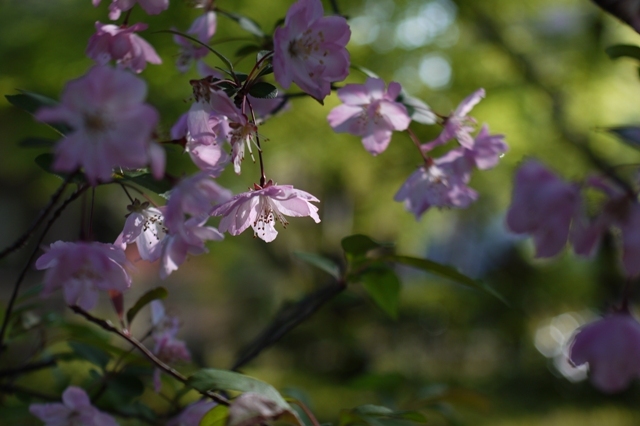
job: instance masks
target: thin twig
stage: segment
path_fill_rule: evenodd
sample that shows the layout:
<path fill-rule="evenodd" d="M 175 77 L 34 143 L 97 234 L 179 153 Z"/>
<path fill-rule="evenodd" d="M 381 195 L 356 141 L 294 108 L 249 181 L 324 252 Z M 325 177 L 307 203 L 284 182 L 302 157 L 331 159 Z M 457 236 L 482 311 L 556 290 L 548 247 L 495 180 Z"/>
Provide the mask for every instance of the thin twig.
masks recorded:
<path fill-rule="evenodd" d="M 299 406 L 304 412 L 311 422 L 313 426 L 320 426 L 320 424 L 313 413 L 311 411 L 302 401 L 296 400 L 295 399 L 290 401 L 294 404 Z"/>
<path fill-rule="evenodd" d="M 38 363 L 27 364 L 20 367 L 15 368 L 11 368 L 0 370 L 0 378 L 5 377 L 11 377 L 43 369 L 56 366 L 58 361 L 54 358 L 46 361 L 36 362 Z"/>
<path fill-rule="evenodd" d="M 4 318 L 0 332 L 0 352 L 4 351 L 4 339 L 6 331 L 13 309 L 14 304 L 18 294 L 20 286 L 25 277 L 28 270 L 36 256 L 41 249 L 40 245 L 41 245 L 49 230 L 59 217 L 62 212 L 88 188 L 88 186 L 83 186 L 78 188 L 75 192 L 64 201 L 53 214 L 46 225 L 34 249 L 19 276 L 14 286 L 12 294 L 9 303 L 5 312 Z"/>
<path fill-rule="evenodd" d="M 75 313 L 82 316 L 89 321 L 99 326 L 106 331 L 116 334 L 127 341 L 134 346 L 154 364 L 168 374 L 185 385 L 190 386 L 186 377 L 176 370 L 166 364 L 159 359 L 140 342 L 132 336 L 116 328 L 110 321 L 97 318 L 92 315 L 78 306 L 70 306 L 70 309 Z M 208 397 L 220 404 L 229 405 L 230 403 L 227 399 L 217 394 L 210 391 L 198 391 L 203 395 Z"/>

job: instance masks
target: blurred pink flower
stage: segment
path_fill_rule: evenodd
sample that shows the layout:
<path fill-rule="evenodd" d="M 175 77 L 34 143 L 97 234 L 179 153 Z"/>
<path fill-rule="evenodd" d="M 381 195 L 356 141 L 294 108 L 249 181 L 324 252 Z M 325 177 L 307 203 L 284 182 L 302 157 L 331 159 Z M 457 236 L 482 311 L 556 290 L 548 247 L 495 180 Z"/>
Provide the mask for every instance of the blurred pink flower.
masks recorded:
<path fill-rule="evenodd" d="M 455 137 L 461 145 L 466 148 L 471 149 L 473 145 L 474 140 L 470 133 L 475 130 L 476 120 L 467 115 L 471 110 L 481 99 L 485 97 L 485 90 L 480 88 L 462 101 L 456 109 L 450 116 L 445 119 L 444 128 L 440 135 L 434 140 L 422 145 L 422 149 L 425 153 L 440 145 L 444 144 Z"/>
<path fill-rule="evenodd" d="M 447 207 L 466 208 L 477 199 L 478 195 L 474 190 L 467 186 L 472 168 L 472 163 L 466 155 L 464 149 L 453 149 L 443 156 L 434 160 L 432 164 L 422 166 L 411 175 L 394 196 L 394 200 L 400 202 L 404 201 L 406 209 L 413 213 L 418 220 L 423 213 L 432 207 Z"/>
<path fill-rule="evenodd" d="M 538 161 L 530 160 L 520 166 L 515 178 L 512 201 L 506 219 L 507 227 L 516 234 L 529 234 L 533 237 L 536 248 L 536 257 L 550 257 L 559 253 L 564 247 L 568 239 L 571 221 L 579 213 L 582 203 L 578 184 L 565 183 Z"/>
<path fill-rule="evenodd" d="M 153 300 L 150 305 L 152 314 L 151 318 L 153 328 L 152 337 L 155 343 L 153 353 L 162 361 L 169 364 L 172 364 L 178 361 L 191 361 L 191 356 L 185 342 L 176 338 L 180 326 L 178 318 L 166 315 L 163 303 L 158 300 Z M 161 370 L 157 367 L 154 374 L 154 387 L 156 392 L 159 392 L 161 387 L 160 376 Z"/>
<path fill-rule="evenodd" d="M 119 18 L 121 12 L 131 9 L 137 2 L 142 9 L 149 14 L 152 15 L 158 14 L 165 10 L 169 7 L 169 0 L 112 0 L 110 7 L 110 19 L 115 20 Z"/>
<path fill-rule="evenodd" d="M 324 12 L 321 0 L 300 0 L 291 6 L 286 15 L 284 25 L 276 29 L 274 33 L 274 51 L 273 64 L 275 80 L 284 88 L 288 89 L 292 82 L 296 83 L 301 89 L 321 102 L 331 92 L 330 83 L 343 80 L 348 76 L 350 60 L 349 54 L 345 47 L 350 37 L 350 30 L 346 20 L 340 16 L 323 16 Z"/>
<path fill-rule="evenodd" d="M 136 199 L 133 204 L 127 207 L 130 212 L 127 216 L 123 230 L 114 244 L 124 250 L 128 244 L 136 243 L 140 257 L 144 260 L 153 262 L 159 259 L 161 255 L 161 243 L 168 231 L 164 224 L 164 207 L 157 208 L 150 206 L 148 202 L 141 203 Z"/>
<path fill-rule="evenodd" d="M 217 405 L 215 402 L 206 400 L 200 400 L 189 405 L 183 409 L 183 411 L 176 416 L 169 420 L 166 426 L 199 426 L 201 421 L 205 414 L 215 407 Z"/>
<path fill-rule="evenodd" d="M 97 32 L 91 36 L 86 52 L 87 56 L 94 60 L 100 65 L 106 65 L 110 60 L 114 60 L 121 66 L 125 68 L 131 68 L 134 72 L 139 73 L 145 69 L 147 62 L 154 64 L 161 64 L 162 62 L 153 47 L 146 41 L 137 35 L 135 32 L 145 30 L 148 26 L 143 23 L 138 23 L 134 25 L 123 28 L 112 24 L 95 23 Z"/>
<path fill-rule="evenodd" d="M 207 172 L 212 176 L 218 176 L 222 170 L 230 160 L 229 155 L 223 150 L 222 145 L 229 131 L 228 122 L 225 118 L 216 116 L 208 103 L 201 100 L 193 103 L 189 111 L 186 115 L 186 143 L 185 148 L 195 165 L 202 170 Z M 180 129 L 176 128 L 176 132 Z"/>
<path fill-rule="evenodd" d="M 591 381 L 595 387 L 604 392 L 609 393 L 619 392 L 627 388 L 630 382 L 635 378 L 640 377 L 640 324 L 627 312 L 618 312 L 584 326 L 579 329 L 573 339 L 570 350 L 570 361 L 577 366 L 588 363 Z"/>
<path fill-rule="evenodd" d="M 364 84 L 348 84 L 338 90 L 337 95 L 344 104 L 334 108 L 328 115 L 328 122 L 334 130 L 340 133 L 344 132 L 363 137 L 362 141 L 366 149 L 373 155 L 377 155 L 386 150 L 391 138 L 392 130 L 402 131 L 407 129 L 411 120 L 404 105 L 395 101 L 401 91 L 401 85 L 392 81 L 386 91 L 383 79 L 369 77 Z"/>
<path fill-rule="evenodd" d="M 192 62 L 199 60 L 206 56 L 210 52 L 207 47 L 197 44 L 182 36 L 174 34 L 173 38 L 175 43 L 180 46 L 180 50 L 176 64 L 179 71 L 185 73 L 190 67 Z M 217 19 L 216 14 L 212 11 L 208 11 L 194 20 L 186 34 L 192 36 L 203 43 L 208 44 L 210 40 L 215 33 L 217 25 Z"/>
<path fill-rule="evenodd" d="M 467 153 L 472 159 L 478 169 L 483 170 L 489 169 L 496 166 L 502 154 L 508 151 L 508 146 L 504 141 L 504 135 L 498 134 L 490 135 L 487 125 L 483 125 L 480 131 L 473 141 L 472 145 L 467 152 Z"/>
<path fill-rule="evenodd" d="M 65 300 L 68 305 L 77 305 L 86 310 L 92 309 L 98 301 L 98 290 L 106 291 L 111 290 L 122 292 L 129 288 L 132 280 L 125 270 L 126 258 L 124 251 L 114 245 L 95 242 L 66 242 L 58 241 L 50 245 L 48 250 L 37 259 L 35 265 L 38 270 L 47 269 L 44 279 L 44 286 L 41 296 L 48 297 L 55 290 L 62 286 Z"/>
<path fill-rule="evenodd" d="M 30 404 L 29 411 L 34 415 L 44 422 L 46 426 L 70 426 L 74 425 L 93 426 L 117 426 L 116 421 L 109 415 L 100 411 L 92 405 L 87 394 L 83 389 L 73 386 L 69 386 L 62 395 L 62 403 Z"/>
<path fill-rule="evenodd" d="M 62 172 L 72 172 L 82 167 L 88 182 L 95 186 L 99 181 L 107 182 L 112 180 L 112 171 L 114 167 L 131 168 L 141 168 L 150 163 L 155 178 L 161 178 L 164 173 L 164 149 L 150 140 L 159 119 L 157 111 L 152 107 L 144 102 L 147 90 L 145 82 L 137 77 L 123 70 L 114 69 L 107 66 L 95 66 L 85 75 L 68 83 L 63 91 L 60 104 L 53 107 L 45 107 L 38 110 L 35 115 L 38 120 L 45 122 L 60 122 L 68 124 L 73 130 L 57 143 L 55 147 L 53 169 Z"/>
<path fill-rule="evenodd" d="M 215 207 L 210 214 L 214 216 L 223 216 L 218 227 L 221 232 L 228 232 L 232 235 L 238 235 L 251 226 L 254 231 L 254 235 L 267 242 L 273 241 L 278 233 L 275 228 L 275 222 L 279 221 L 285 228 L 288 223 L 283 216 L 300 217 L 310 216 L 317 223 L 321 222 L 317 213 L 318 208 L 310 202 L 320 202 L 317 198 L 307 192 L 296 189 L 289 185 L 276 185 L 270 180 L 263 188 L 254 184 L 255 189 L 237 195 L 227 202 Z"/>

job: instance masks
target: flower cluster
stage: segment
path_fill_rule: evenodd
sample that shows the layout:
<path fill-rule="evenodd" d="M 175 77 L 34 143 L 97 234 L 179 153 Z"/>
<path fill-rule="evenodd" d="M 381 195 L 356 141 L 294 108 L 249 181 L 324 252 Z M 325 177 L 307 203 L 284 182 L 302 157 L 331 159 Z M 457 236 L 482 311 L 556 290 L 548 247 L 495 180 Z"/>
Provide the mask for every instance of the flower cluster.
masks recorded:
<path fill-rule="evenodd" d="M 46 426 L 82 425 L 85 426 L 117 426 L 116 421 L 109 415 L 100 411 L 92 405 L 88 395 L 83 389 L 75 386 L 70 386 L 62 393 L 62 403 L 31 404 L 29 410 L 32 414 L 44 422 Z"/>

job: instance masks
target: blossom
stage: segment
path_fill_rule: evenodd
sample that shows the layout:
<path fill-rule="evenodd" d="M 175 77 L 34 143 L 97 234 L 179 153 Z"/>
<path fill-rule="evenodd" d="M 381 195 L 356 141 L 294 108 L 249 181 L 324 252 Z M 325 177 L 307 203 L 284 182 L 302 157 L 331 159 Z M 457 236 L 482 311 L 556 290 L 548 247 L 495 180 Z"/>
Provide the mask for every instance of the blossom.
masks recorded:
<path fill-rule="evenodd" d="M 192 61 L 201 59 L 209 53 L 209 49 L 205 46 L 196 44 L 182 36 L 175 34 L 173 37 L 175 43 L 180 46 L 180 52 L 176 64 L 177 67 L 180 72 L 186 72 L 190 67 Z M 217 21 L 216 14 L 212 11 L 208 11 L 194 20 L 187 33 L 203 43 L 208 44 L 210 40 L 215 33 L 217 25 Z"/>
<path fill-rule="evenodd" d="M 317 198 L 307 192 L 296 189 L 289 185 L 277 185 L 270 181 L 263 187 L 254 184 L 254 189 L 237 195 L 230 200 L 214 208 L 210 214 L 214 216 L 223 216 L 218 227 L 221 232 L 228 232 L 232 235 L 238 235 L 251 226 L 254 231 L 254 235 L 267 242 L 273 241 L 278 233 L 275 228 L 275 222 L 279 221 L 285 228 L 288 223 L 283 216 L 300 217 L 310 216 L 317 223 L 321 222 L 317 213 L 318 208 L 310 202 L 320 202 Z"/>
<path fill-rule="evenodd" d="M 466 208 L 478 198 L 477 192 L 467 186 L 470 179 L 472 165 L 463 149 L 454 149 L 443 156 L 434 160 L 429 164 L 419 167 L 405 182 L 395 195 L 394 200 L 400 202 L 404 201 L 406 209 L 411 211 L 418 220 L 425 211 L 432 207 L 447 207 Z"/>
<path fill-rule="evenodd" d="M 57 241 L 51 245 L 47 251 L 37 259 L 35 265 L 38 270 L 47 269 L 44 279 L 44 286 L 41 297 L 47 297 L 55 290 L 62 286 L 65 300 L 68 305 L 77 305 L 86 310 L 92 309 L 98 301 L 98 290 L 115 290 L 121 292 L 130 287 L 131 279 L 124 268 L 126 257 L 123 250 L 113 245 L 96 242 L 67 242 Z"/>
<path fill-rule="evenodd" d="M 122 67 L 131 68 L 134 72 L 139 73 L 145 68 L 147 62 L 154 64 L 161 64 L 162 62 L 155 50 L 149 43 L 137 35 L 135 32 L 145 30 L 148 26 L 142 23 L 138 23 L 134 25 L 123 28 L 112 24 L 95 23 L 97 32 L 91 36 L 86 52 L 87 56 L 94 60 L 101 65 L 105 65 L 112 59 L 117 61 Z"/>
<path fill-rule="evenodd" d="M 88 182 L 95 186 L 99 181 L 106 182 L 112 180 L 112 171 L 113 167 L 134 168 L 141 168 L 150 162 L 155 177 L 160 178 L 164 173 L 164 149 L 151 141 L 152 134 L 159 120 L 159 115 L 154 108 L 143 102 L 147 91 L 145 82 L 125 71 L 104 66 L 95 66 L 85 75 L 68 83 L 63 91 L 60 104 L 53 107 L 45 107 L 38 110 L 35 115 L 38 120 L 45 122 L 60 122 L 69 124 L 73 130 L 57 143 L 54 149 L 53 170 L 61 172 L 72 172 L 82 167 Z"/>
<path fill-rule="evenodd" d="M 468 149 L 467 153 L 472 159 L 478 169 L 483 170 L 489 169 L 496 166 L 502 154 L 508 150 L 508 146 L 504 141 L 504 135 L 498 134 L 490 135 L 487 125 L 483 125 L 480 131 L 473 141 L 472 145 Z"/>
<path fill-rule="evenodd" d="M 169 7 L 169 0 L 112 0 L 110 7 L 110 19 L 115 20 L 119 18 L 121 12 L 131 9 L 137 2 L 149 15 L 158 14 L 165 10 Z"/>
<path fill-rule="evenodd" d="M 363 137 L 362 141 L 366 149 L 373 155 L 377 155 L 386 150 L 391 138 L 392 130 L 406 130 L 411 120 L 404 105 L 395 101 L 401 91 L 401 85 L 392 81 L 385 92 L 385 82 L 381 79 L 368 77 L 364 85 L 356 84 L 348 84 L 336 92 L 344 104 L 333 109 L 328 116 L 329 123 L 335 131 L 341 133 L 345 132 Z"/>
<path fill-rule="evenodd" d="M 30 404 L 29 411 L 34 415 L 44 422 L 46 426 L 71 426 L 75 425 L 92 426 L 117 426 L 116 421 L 109 415 L 100 411 L 92 405 L 86 392 L 81 388 L 74 386 L 70 386 L 62 393 L 62 403 Z"/>
<path fill-rule="evenodd" d="M 529 160 L 521 166 L 516 174 L 512 200 L 506 219 L 507 227 L 516 234 L 529 234 L 533 237 L 536 248 L 536 257 L 550 257 L 555 255 L 563 249 L 568 239 L 571 221 L 576 215 L 582 203 L 578 186 L 563 181 L 537 161 Z"/>
<path fill-rule="evenodd" d="M 169 420 L 166 426 L 198 426 L 205 414 L 211 410 L 217 405 L 215 402 L 206 400 L 201 400 L 191 404 L 186 407 L 176 416 Z"/>
<path fill-rule="evenodd" d="M 208 103 L 202 100 L 193 103 L 189 111 L 181 117 L 171 130 L 172 138 L 177 139 L 186 138 L 185 149 L 189 154 L 192 160 L 197 167 L 214 177 L 218 176 L 230 160 L 229 156 L 222 148 L 221 144 L 229 131 L 228 122 L 224 117 L 215 116 Z"/>
<path fill-rule="evenodd" d="M 474 139 L 470 134 L 475 128 L 476 120 L 467 115 L 471 110 L 481 99 L 485 97 L 485 90 L 480 88 L 462 101 L 456 109 L 450 116 L 445 119 L 444 128 L 440 135 L 434 140 L 428 143 L 422 145 L 422 151 L 427 152 L 440 145 L 444 144 L 455 137 L 461 145 L 469 149 L 472 148 Z"/>
<path fill-rule="evenodd" d="M 614 393 L 624 390 L 634 378 L 640 377 L 640 324 L 627 312 L 617 312 L 580 328 L 574 337 L 570 349 L 570 361 L 577 366 L 588 363 L 590 374 L 590 378 L 594 386 L 606 393 Z"/>
<path fill-rule="evenodd" d="M 330 83 L 343 80 L 348 76 L 350 60 L 349 55 L 345 47 L 350 37 L 350 30 L 345 18 L 338 16 L 323 17 L 324 11 L 320 0 L 298 0 L 288 11 L 285 18 L 284 25 L 276 29 L 274 33 L 274 51 L 273 64 L 275 80 L 284 88 L 288 89 L 293 81 L 302 89 L 320 102 L 331 92 Z"/>
<path fill-rule="evenodd" d="M 158 208 L 150 206 L 148 202 L 141 203 L 136 199 L 131 205 L 127 207 L 130 212 L 127 216 L 123 230 L 114 244 L 125 250 L 127 244 L 136 243 L 140 257 L 144 260 L 152 262 L 158 260 L 161 254 L 161 243 L 168 231 L 164 224 L 164 207 Z"/>

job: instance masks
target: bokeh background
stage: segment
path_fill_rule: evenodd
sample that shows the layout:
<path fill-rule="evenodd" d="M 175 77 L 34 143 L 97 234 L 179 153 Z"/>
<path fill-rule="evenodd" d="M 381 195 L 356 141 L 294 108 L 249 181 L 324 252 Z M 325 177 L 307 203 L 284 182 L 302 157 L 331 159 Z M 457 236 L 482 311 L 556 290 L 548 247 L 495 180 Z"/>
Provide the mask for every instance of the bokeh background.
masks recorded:
<path fill-rule="evenodd" d="M 638 163 L 640 154 L 603 131 L 602 127 L 639 122 L 640 115 L 638 65 L 631 60 L 610 61 L 603 49 L 617 43 L 640 44 L 639 35 L 586 0 L 399 0 L 337 0 L 341 12 L 350 18 L 352 62 L 402 84 L 406 91 L 428 103 L 437 113 L 448 114 L 465 96 L 482 86 L 488 95 L 471 114 L 505 136 L 510 149 L 495 169 L 474 174 L 471 184 L 480 194 L 479 201 L 466 210 L 431 210 L 417 222 L 392 196 L 421 161 L 407 134 L 395 134 L 388 150 L 376 158 L 367 154 L 358 137 L 332 133 L 325 116 L 339 102 L 334 93 L 321 105 L 311 99 L 295 99 L 290 110 L 261 125 L 268 178 L 309 191 L 320 199 L 322 223 L 316 225 L 308 218 L 293 220 L 271 245 L 252 238 L 251 232 L 208 245 L 211 253 L 191 259 L 165 281 L 157 279 L 157 266 L 139 263 L 127 304 L 149 289 L 162 284 L 168 289 L 167 310 L 182 319 L 182 334 L 199 365 L 228 369 L 240 351 L 266 327 L 280 307 L 328 284 L 333 279 L 296 259 L 295 251 L 314 252 L 341 261 L 340 239 L 356 232 L 396 244 L 398 253 L 427 257 L 452 266 L 495 287 L 510 303 L 509 307 L 488 295 L 409 269 L 398 269 L 403 282 L 399 319 L 391 320 L 367 297 L 360 285 L 353 285 L 241 370 L 305 399 L 323 422 L 335 421 L 341 409 L 369 403 L 426 411 L 430 425 L 589 425 L 628 426 L 640 424 L 639 384 L 618 395 L 603 395 L 589 386 L 584 369 L 575 369 L 565 361 L 566 344 L 576 327 L 603 312 L 617 300 L 622 285 L 614 239 L 607 240 L 594 260 L 580 259 L 568 252 L 552 260 L 534 260 L 531 242 L 508 234 L 503 219 L 510 201 L 514 171 L 524 158 L 537 157 L 567 179 L 581 179 L 593 170 L 584 153 L 571 142 L 581 141 L 610 164 Z M 13 94 L 20 88 L 57 98 L 67 80 L 82 75 L 93 63 L 83 54 L 96 20 L 106 21 L 106 3 L 94 9 L 88 0 L 0 0 L 0 94 Z M 17 146 L 27 136 L 55 137 L 51 131 L 4 100 L 0 99 L 0 246 L 7 246 L 26 230 L 61 181 L 34 165 L 33 158 L 46 150 Z M 194 69 L 183 75 L 175 70 L 177 48 L 168 34 L 153 31 L 175 27 L 184 31 L 200 12 L 174 0 L 167 12 L 151 17 L 136 9 L 130 22 L 147 21 L 151 28 L 141 35 L 154 45 L 165 63 L 147 68 L 142 75 L 149 84 L 148 100 L 162 112 L 160 133 L 166 136 L 176 119 L 189 108 L 190 78 L 199 78 Z M 97 187 L 93 230 L 100 241 L 113 241 L 122 228 L 128 198 L 117 186 Z M 254 18 L 268 33 L 291 5 L 291 1 L 219 0 L 218 7 Z M 62 379 L 81 384 L 87 366 L 71 361 L 50 372 L 24 377 L 22 384 L 30 386 Z M 28 248 L 0 261 L 0 294 L 4 307 L 14 281 L 32 249 Z M 76 203 L 60 220 L 44 242 L 76 239 L 82 203 Z M 227 170 L 218 182 L 239 193 L 258 180 L 259 168 L 246 159 L 241 177 Z M 214 41 L 247 36 L 233 21 L 220 15 Z M 33 309 L 33 315 L 70 315 L 58 299 Z M 174 173 L 191 173 L 187 154 L 172 153 L 169 169 Z M 412 128 L 424 142 L 435 137 L 440 128 L 413 123 Z M 30 424 L 35 421 L 16 409 L 1 424 Z M 231 57 L 247 40 L 220 43 L 215 47 Z M 39 283 L 43 275 L 33 270 L 23 288 Z M 354 69 L 346 82 L 364 82 L 365 76 Z M 96 312 L 104 316 L 112 315 L 107 299 Z M 251 56 L 240 61 L 236 68 L 246 71 L 252 64 Z M 19 404 L 13 397 L 1 400 L 8 408 Z M 209 65 L 220 65 L 210 56 Z M 196 364 L 181 367 L 193 371 Z"/>

